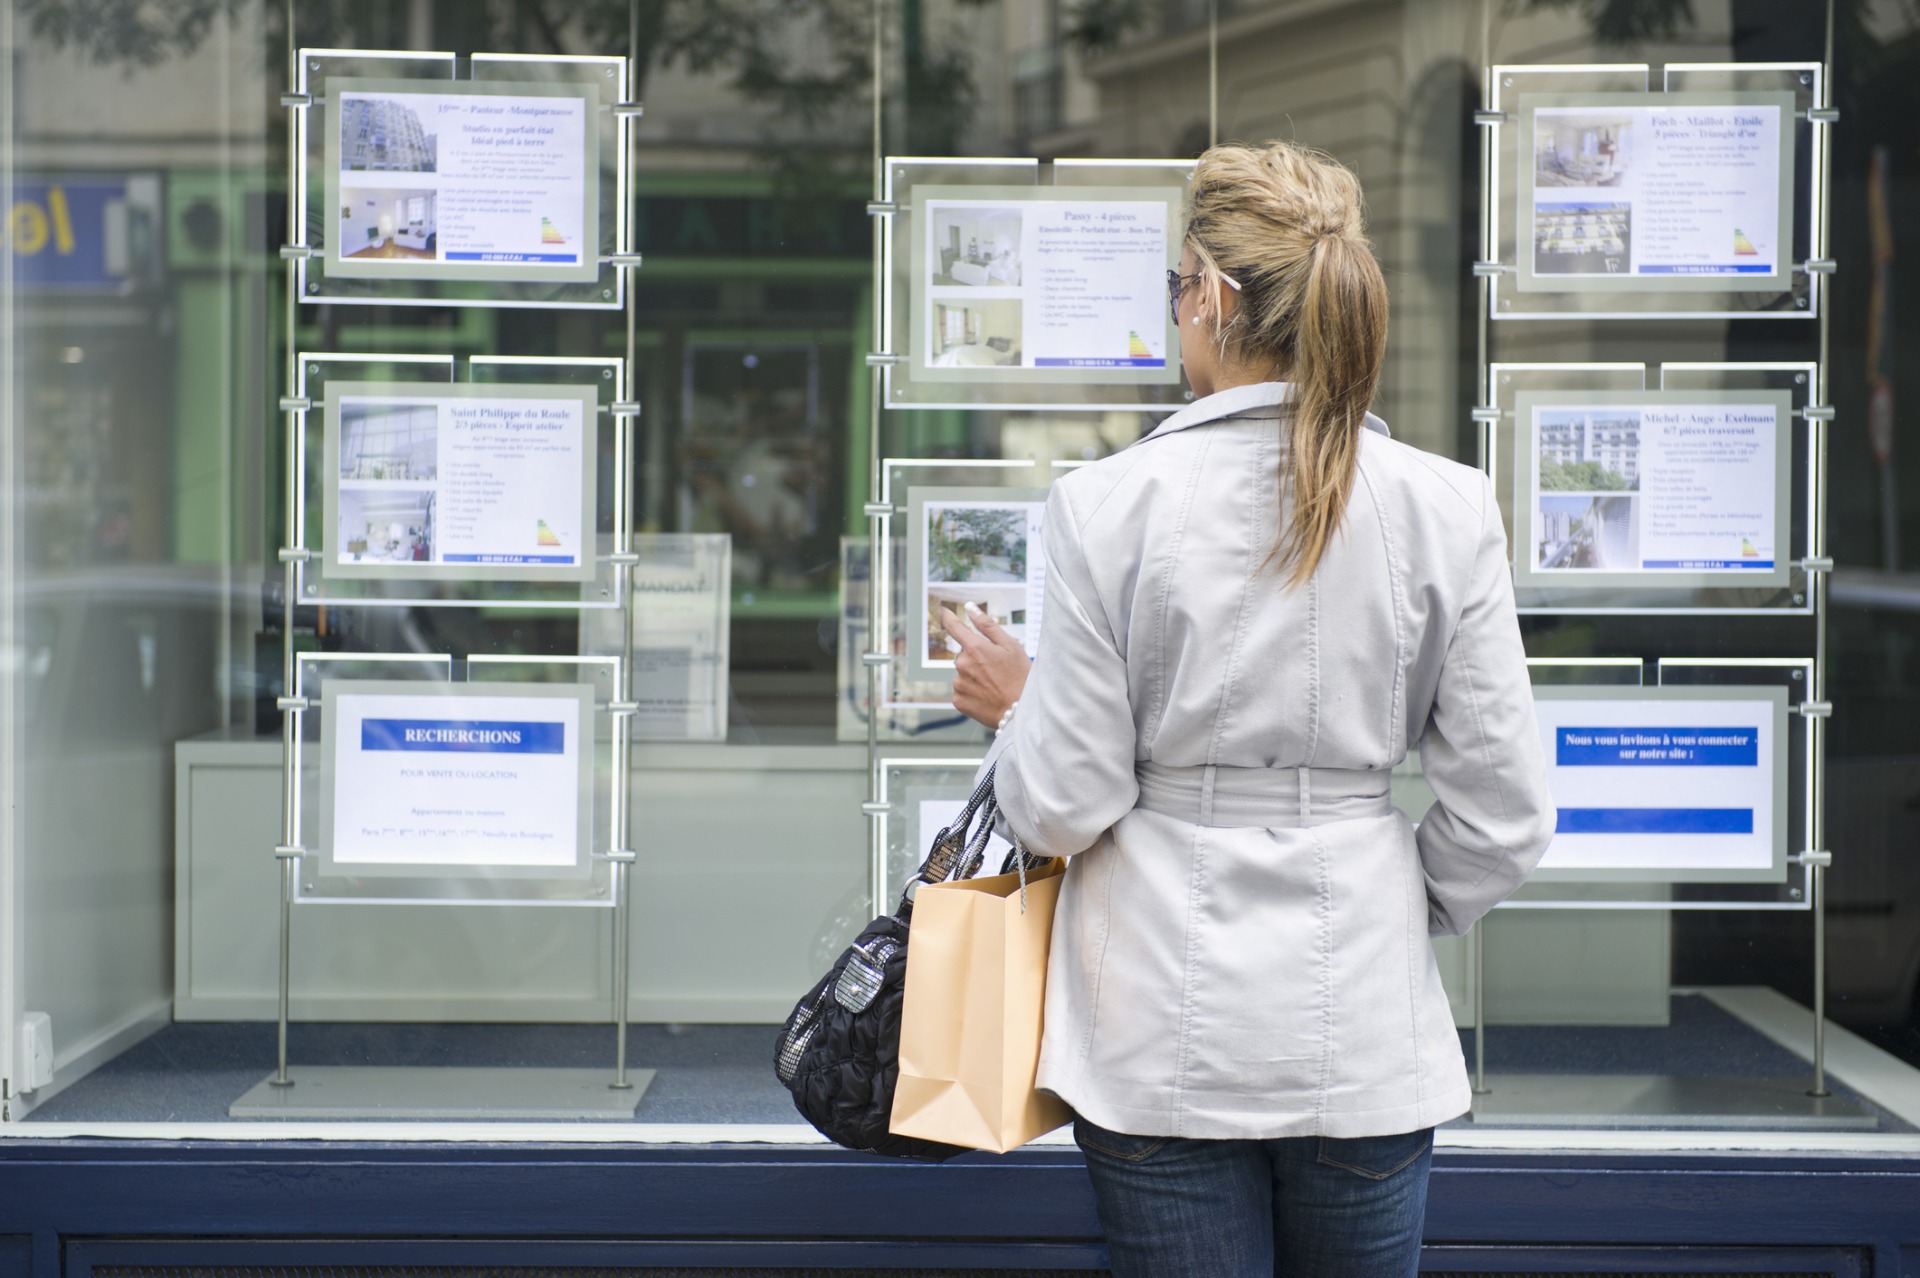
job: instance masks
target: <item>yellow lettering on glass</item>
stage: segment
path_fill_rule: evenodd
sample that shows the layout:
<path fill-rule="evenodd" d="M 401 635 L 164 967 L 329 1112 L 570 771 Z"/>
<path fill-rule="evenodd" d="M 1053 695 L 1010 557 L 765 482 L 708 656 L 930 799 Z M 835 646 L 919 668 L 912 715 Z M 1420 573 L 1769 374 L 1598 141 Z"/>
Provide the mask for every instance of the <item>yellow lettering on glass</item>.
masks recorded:
<path fill-rule="evenodd" d="M 48 205 L 52 216 L 57 253 L 70 256 L 74 248 L 74 239 L 64 187 L 54 186 L 48 190 Z"/>
<path fill-rule="evenodd" d="M 10 213 L 8 226 L 11 245 L 16 253 L 27 256 L 36 255 L 46 244 L 49 229 L 47 216 L 39 206 L 29 201 L 21 201 L 14 206 Z"/>
<path fill-rule="evenodd" d="M 50 236 L 59 255 L 69 255 L 74 251 L 75 241 L 67 199 L 63 186 L 48 187 L 45 210 L 31 200 L 18 201 L 10 210 L 6 228 L 10 248 L 18 255 L 34 256 L 46 247 Z"/>

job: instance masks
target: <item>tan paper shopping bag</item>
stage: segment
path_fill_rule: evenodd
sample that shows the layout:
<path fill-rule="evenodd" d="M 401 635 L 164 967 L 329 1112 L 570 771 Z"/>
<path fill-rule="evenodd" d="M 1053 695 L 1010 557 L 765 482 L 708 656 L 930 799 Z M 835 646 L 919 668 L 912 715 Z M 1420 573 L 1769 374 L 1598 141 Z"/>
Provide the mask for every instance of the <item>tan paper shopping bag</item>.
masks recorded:
<path fill-rule="evenodd" d="M 1047 955 L 1064 862 L 1057 859 L 1027 874 L 1024 912 L 1018 874 L 1007 874 L 921 886 L 913 903 L 900 1040 L 900 1071 L 889 1125 L 894 1133 L 996 1152 L 1011 1150 L 1071 1120 L 1071 1111 L 1058 1098 L 1036 1092 L 1034 1085 L 1041 1039 Z"/>

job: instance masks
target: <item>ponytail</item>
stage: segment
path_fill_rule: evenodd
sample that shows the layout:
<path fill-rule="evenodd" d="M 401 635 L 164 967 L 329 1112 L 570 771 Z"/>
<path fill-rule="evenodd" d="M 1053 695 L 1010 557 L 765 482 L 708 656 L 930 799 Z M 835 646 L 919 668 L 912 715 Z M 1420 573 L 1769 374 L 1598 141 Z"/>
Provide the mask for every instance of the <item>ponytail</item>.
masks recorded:
<path fill-rule="evenodd" d="M 1353 173 L 1326 156 L 1281 141 L 1258 148 L 1233 144 L 1213 147 L 1197 161 L 1189 197 L 1187 237 L 1205 276 L 1229 275 L 1241 284 L 1236 316 L 1215 334 L 1223 352 L 1294 384 L 1294 395 L 1286 409 L 1288 440 L 1278 476 L 1286 518 L 1267 562 L 1282 571 L 1288 589 L 1309 580 L 1341 524 L 1354 482 L 1364 418 L 1377 388 L 1384 357 L 1388 299 L 1383 276 L 1364 236 L 1361 192 Z"/>

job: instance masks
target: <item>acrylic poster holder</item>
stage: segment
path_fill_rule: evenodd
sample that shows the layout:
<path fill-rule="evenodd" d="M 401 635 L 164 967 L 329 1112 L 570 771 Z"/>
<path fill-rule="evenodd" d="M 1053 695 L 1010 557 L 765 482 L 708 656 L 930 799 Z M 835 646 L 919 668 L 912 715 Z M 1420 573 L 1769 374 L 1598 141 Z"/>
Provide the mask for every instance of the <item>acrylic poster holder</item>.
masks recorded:
<path fill-rule="evenodd" d="M 1123 407 L 1172 412 L 1186 402 L 1179 363 L 1179 336 L 1167 313 L 1164 275 L 1178 263 L 1177 218 L 1191 163 L 1171 160 L 1055 160 L 1045 184 L 1037 160 L 892 157 L 884 162 L 884 192 L 875 205 L 884 267 L 880 346 L 870 358 L 881 371 L 886 409 L 983 408 L 1101 411 Z"/>
<path fill-rule="evenodd" d="M 881 501 L 868 510 L 877 523 L 878 577 L 886 585 L 872 631 L 887 644 L 887 661 L 870 663 L 877 670 L 877 703 L 889 720 L 890 739 L 982 740 L 983 731 L 967 721 L 957 723 L 950 699 L 951 665 L 929 659 L 930 598 L 963 605 L 969 595 L 990 607 L 1003 602 L 1002 616 L 1027 605 L 1028 584 L 1037 588 L 1036 569 L 1042 551 L 1023 523 L 1015 536 L 1031 541 L 1017 558 L 1001 553 L 962 576 L 995 577 L 985 584 L 943 580 L 928 587 L 928 529 L 924 526 L 929 510 L 978 508 L 986 512 L 1023 512 L 1043 505 L 1052 480 L 1081 462 L 1040 465 L 1030 461 L 989 459 L 889 458 L 882 462 Z"/>
<path fill-rule="evenodd" d="M 639 265 L 627 229 L 628 131 L 636 109 L 620 99 L 628 80 L 628 59 L 477 53 L 463 63 L 451 53 L 305 49 L 295 63 L 293 207 L 301 221 L 288 251 L 302 300 L 312 303 L 618 309 L 624 304 L 625 267 Z"/>
<path fill-rule="evenodd" d="M 1474 273 L 1488 281 L 1489 318 L 1811 318 L 1820 312 L 1814 277 L 1831 274 L 1834 264 L 1811 246 L 1825 246 L 1827 126 L 1823 67 L 1818 63 L 1667 65 L 1656 88 L 1647 66 L 1500 66 L 1489 69 L 1485 111 L 1478 112 L 1487 174 L 1483 253 Z M 1711 225 L 1688 222 L 1696 214 L 1675 173 L 1719 184 L 1698 198 L 1715 209 Z M 1716 171 L 1711 156 L 1738 133 L 1741 163 Z"/>
<path fill-rule="evenodd" d="M 1487 410 L 1479 415 L 1481 449 L 1514 551 L 1516 603 L 1524 614 L 1631 615 L 1811 614 L 1806 572 L 1815 505 L 1812 363 L 1688 364 L 1494 364 L 1488 369 Z M 1744 503 L 1757 520 L 1717 545 L 1707 529 L 1730 526 Z M 1548 566 L 1577 547 L 1588 556 L 1588 567 Z M 1658 529 L 1685 520 L 1694 526 Z"/>
<path fill-rule="evenodd" d="M 625 527 L 626 489 L 615 485 L 606 510 L 599 501 L 599 475 L 628 473 L 627 437 L 617 412 L 627 397 L 625 365 L 617 358 L 406 357 L 302 352 L 293 402 L 303 415 L 297 482 L 301 535 L 294 547 L 301 604 L 430 607 L 568 607 L 615 610 L 615 528 Z M 519 486 L 517 505 L 539 511 L 508 539 L 476 520 L 476 496 L 443 471 L 463 465 L 497 468 L 488 481 Z M 445 525 L 463 521 L 467 536 L 457 544 Z M 459 437 L 477 441 L 472 447 L 453 443 L 457 413 Z"/>

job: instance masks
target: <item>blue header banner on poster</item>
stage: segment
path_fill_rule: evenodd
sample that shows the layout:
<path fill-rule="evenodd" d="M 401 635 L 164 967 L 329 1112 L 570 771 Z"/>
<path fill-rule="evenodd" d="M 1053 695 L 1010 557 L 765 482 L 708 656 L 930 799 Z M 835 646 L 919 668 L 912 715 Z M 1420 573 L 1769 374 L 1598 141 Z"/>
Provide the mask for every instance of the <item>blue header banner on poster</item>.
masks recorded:
<path fill-rule="evenodd" d="M 1627 766 L 1690 766 L 1755 767 L 1758 761 L 1758 728 L 1738 727 L 1599 727 L 1559 726 L 1555 737 L 1556 766 L 1622 767 Z"/>
<path fill-rule="evenodd" d="M 530 754 L 563 754 L 565 724 L 558 722 L 388 719 L 370 718 L 362 722 L 361 747 L 362 751 L 403 751 Z"/>
<path fill-rule="evenodd" d="M 17 181 L 4 228 L 17 286 L 24 291 L 117 291 L 126 285 L 128 272 L 126 236 L 127 180 L 123 177 L 88 177 L 48 181 Z"/>

